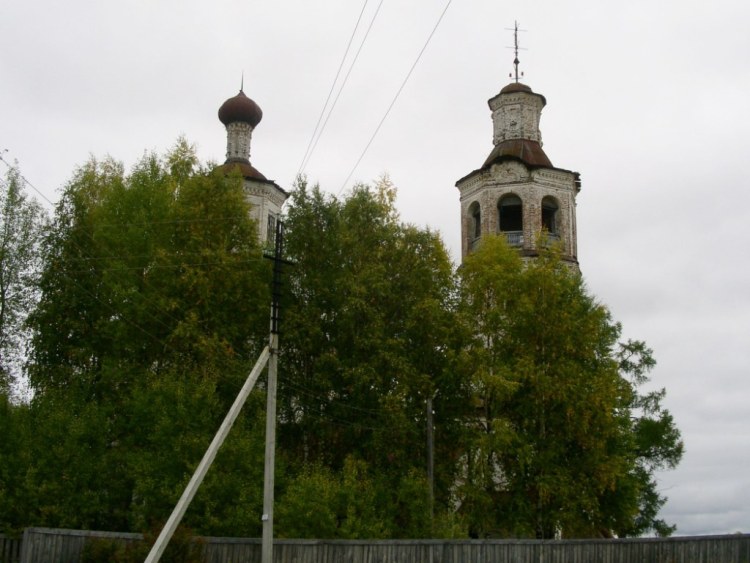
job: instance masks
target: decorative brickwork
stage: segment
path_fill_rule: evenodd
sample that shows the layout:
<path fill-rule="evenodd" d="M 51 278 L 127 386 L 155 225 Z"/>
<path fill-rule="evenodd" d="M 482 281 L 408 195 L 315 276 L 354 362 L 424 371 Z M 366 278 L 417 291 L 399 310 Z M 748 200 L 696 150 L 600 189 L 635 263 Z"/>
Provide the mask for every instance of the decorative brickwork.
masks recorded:
<path fill-rule="evenodd" d="M 245 160 L 249 162 L 250 156 L 250 146 L 253 127 L 247 123 L 243 122 L 233 122 L 226 125 L 227 135 L 227 148 L 226 157 L 227 161 L 234 159 Z"/>
<path fill-rule="evenodd" d="M 517 246 L 524 256 L 536 256 L 540 233 L 544 230 L 550 242 L 561 242 L 565 259 L 577 267 L 576 197 L 581 185 L 578 173 L 553 167 L 541 147 L 540 116 L 546 100 L 523 84 L 511 84 L 488 102 L 492 113 L 495 147 L 483 166 L 455 183 L 460 193 L 462 237 L 462 257 L 466 256 L 478 243 L 481 236 L 492 233 L 504 233 L 511 245 Z"/>
<path fill-rule="evenodd" d="M 541 143 L 541 133 L 539 127 L 541 112 L 545 104 L 545 100 L 542 96 L 528 92 L 516 92 L 497 95 L 488 102 L 491 110 L 494 129 L 493 143 L 496 145 L 505 140 L 512 139 L 525 139 Z"/>

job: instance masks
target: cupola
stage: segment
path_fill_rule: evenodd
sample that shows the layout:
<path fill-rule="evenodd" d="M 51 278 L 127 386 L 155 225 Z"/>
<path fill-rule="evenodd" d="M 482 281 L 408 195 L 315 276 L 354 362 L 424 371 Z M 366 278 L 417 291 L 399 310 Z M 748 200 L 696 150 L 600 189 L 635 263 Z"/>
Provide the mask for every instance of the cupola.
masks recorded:
<path fill-rule="evenodd" d="M 287 192 L 273 181 L 268 179 L 250 164 L 250 148 L 253 131 L 263 117 L 263 112 L 256 102 L 246 96 L 241 87 L 237 95 L 226 100 L 218 110 L 218 119 L 226 126 L 227 138 L 226 162 L 219 168 L 228 175 L 238 170 L 243 178 L 243 186 L 246 197 L 251 206 L 251 216 L 257 221 L 259 238 L 264 243 L 268 243 L 272 240 L 276 223 L 281 216 L 281 209 L 288 196 Z"/>
<path fill-rule="evenodd" d="M 219 120 L 225 125 L 227 133 L 227 148 L 224 168 L 228 171 L 234 168 L 239 168 L 244 177 L 265 180 L 265 176 L 250 164 L 250 149 L 253 130 L 262 119 L 263 113 L 257 103 L 245 95 L 241 88 L 239 93 L 235 96 L 226 100 L 221 106 L 218 111 Z"/>
<path fill-rule="evenodd" d="M 546 98 L 519 81 L 517 30 L 516 26 L 515 80 L 505 86 L 488 101 L 493 123 L 493 147 L 482 166 L 457 181 L 456 186 L 460 193 L 461 213 L 462 253 L 464 257 L 480 244 L 483 236 L 496 235 L 505 237 L 509 245 L 516 247 L 525 259 L 532 259 L 539 254 L 539 244 L 559 244 L 564 259 L 577 269 L 576 197 L 580 189 L 579 173 L 554 167 L 542 147 L 542 137 L 539 125 L 542 111 L 546 104 Z"/>

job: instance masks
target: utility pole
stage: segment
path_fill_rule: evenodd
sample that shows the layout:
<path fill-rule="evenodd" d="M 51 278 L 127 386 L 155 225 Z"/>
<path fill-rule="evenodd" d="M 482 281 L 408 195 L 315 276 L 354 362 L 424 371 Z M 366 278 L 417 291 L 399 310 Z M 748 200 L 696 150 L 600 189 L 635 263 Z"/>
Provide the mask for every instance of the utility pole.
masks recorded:
<path fill-rule="evenodd" d="M 267 407 L 265 457 L 263 532 L 262 547 L 262 563 L 272 563 L 273 545 L 273 514 L 274 490 L 276 398 L 278 355 L 278 327 L 280 319 L 281 269 L 282 265 L 292 263 L 282 258 L 283 248 L 283 224 L 279 221 L 276 226 L 274 254 L 266 257 L 274 260 L 271 317 L 271 326 L 269 343 L 262 352 L 219 429 L 169 518 L 146 558 L 144 563 L 158 563 L 165 549 L 215 458 L 217 453 L 230 431 L 232 426 L 264 367 L 268 364 Z"/>
<path fill-rule="evenodd" d="M 219 429 L 169 518 L 145 560 L 145 563 L 154 563 L 158 562 L 172 536 L 215 458 L 218 451 L 227 436 L 243 405 L 269 358 L 269 347 L 265 347 Z"/>
<path fill-rule="evenodd" d="M 261 563 L 271 563 L 273 559 L 273 519 L 275 474 L 276 406 L 278 351 L 278 334 L 272 333 L 270 337 L 270 355 L 268 365 L 267 398 L 266 432 L 264 474 L 264 496 L 262 522 L 262 544 Z"/>
<path fill-rule="evenodd" d="M 427 475 L 429 491 L 430 518 L 432 519 L 434 515 L 434 434 L 433 411 L 433 398 L 431 394 L 427 399 L 426 404 L 427 460 Z"/>
<path fill-rule="evenodd" d="M 262 520 L 262 540 L 261 563 L 273 563 L 273 527 L 274 505 L 275 463 L 276 424 L 276 405 L 279 329 L 281 310 L 280 302 L 282 281 L 281 282 L 282 266 L 291 263 L 283 259 L 283 242 L 284 230 L 282 221 L 277 221 L 274 242 L 274 252 L 272 256 L 266 254 L 265 257 L 274 260 L 273 273 L 271 319 L 269 347 L 270 355 L 268 365 L 267 398 L 266 431 L 264 475 L 264 502 Z"/>

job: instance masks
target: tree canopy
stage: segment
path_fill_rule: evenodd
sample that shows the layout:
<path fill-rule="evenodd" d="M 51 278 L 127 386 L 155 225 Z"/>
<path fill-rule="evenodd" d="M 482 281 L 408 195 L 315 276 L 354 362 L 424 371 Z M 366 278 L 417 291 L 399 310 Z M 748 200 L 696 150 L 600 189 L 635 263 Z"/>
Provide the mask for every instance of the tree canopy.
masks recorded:
<path fill-rule="evenodd" d="M 141 530 L 166 517 L 236 394 L 263 343 L 267 326 L 269 269 L 262 256 L 239 176 L 227 177 L 198 165 L 191 147 L 181 141 L 163 158 L 149 153 L 126 175 L 123 165 L 111 159 L 91 160 L 79 169 L 64 190 L 43 243 L 44 265 L 39 284 L 40 302 L 28 319 L 33 333 L 29 364 L 30 383 L 36 394 L 29 408 L 29 422 L 36 432 L 31 444 L 35 461 L 27 476 L 32 494 L 32 521 L 54 526 Z M 260 529 L 254 514 L 261 511 L 261 486 L 248 477 L 262 474 L 262 437 L 255 429 L 259 401 L 251 400 L 244 421 L 226 444 L 218 470 L 211 473 L 185 522 L 212 533 L 248 534 Z"/>
<path fill-rule="evenodd" d="M 324 478 L 340 489 L 357 482 L 346 477 L 352 470 L 372 486 L 370 493 L 358 492 L 356 498 L 374 497 L 368 511 L 379 524 L 373 527 L 360 517 L 363 528 L 354 528 L 345 512 L 337 515 L 340 525 L 334 532 L 335 536 L 422 537 L 432 534 L 430 492 L 427 477 L 427 449 L 426 410 L 429 399 L 435 398 L 437 421 L 446 440 L 440 442 L 436 478 L 445 492 L 452 479 L 455 454 L 449 436 L 455 436 L 460 424 L 442 415 L 451 411 L 441 406 L 456 399 L 453 390 L 460 386 L 449 364 L 454 329 L 452 264 L 437 233 L 401 223 L 395 208 L 395 189 L 386 176 L 373 188 L 358 185 L 343 201 L 300 183 L 293 193 L 287 220 L 289 254 L 297 263 L 290 273 L 290 286 L 283 340 L 280 444 L 303 471 L 293 487 L 309 486 Z M 305 537 L 322 533 L 311 519 Z M 441 510 L 447 510 L 447 495 L 443 495 Z M 343 481 L 334 478 L 343 471 Z M 305 495 L 297 495 L 297 506 Z M 311 503 L 320 501 L 310 494 Z"/>
<path fill-rule="evenodd" d="M 664 501 L 654 487 L 653 470 L 676 465 L 682 455 L 682 444 L 671 417 L 661 406 L 662 392 L 641 395 L 639 389 L 653 363 L 650 351 L 640 342 L 620 343 L 621 326 L 612 321 L 609 311 L 586 292 L 581 276 L 562 262 L 555 248 L 547 246 L 537 259 L 524 261 L 501 237 L 486 237 L 480 248 L 465 259 L 461 272 L 461 315 L 464 323 L 473 329 L 473 340 L 464 350 L 463 365 L 472 387 L 474 413 L 467 417 L 472 430 L 465 455 L 465 473 L 458 493 L 474 534 L 547 538 L 561 534 L 566 537 L 623 536 L 648 532 L 669 533 L 668 526 L 654 517 Z"/>
<path fill-rule="evenodd" d="M 582 537 L 672 532 L 657 516 L 664 499 L 656 488 L 655 471 L 678 464 L 683 446 L 672 417 L 663 407 L 664 390 L 645 391 L 654 359 L 644 342 L 621 342 L 621 328 L 552 247 L 541 241 L 542 255 L 526 262 L 500 238 L 489 237 L 456 269 L 438 233 L 402 222 L 395 207 L 396 189 L 385 176 L 373 186 L 359 185 L 339 199 L 300 179 L 292 193 L 285 216 L 287 257 L 295 264 L 285 270 L 279 377 L 276 534 L 282 537 L 370 538 L 443 537 Z M 16 278 L 33 301 L 21 307 L 30 339 L 25 368 L 34 393 L 29 403 L 13 404 L 0 392 L 0 430 L 10 438 L 0 443 L 0 528 L 18 529 L 28 525 L 142 531 L 166 519 L 267 339 L 271 278 L 239 174 L 227 176 L 199 163 L 187 142 L 180 141 L 164 157 L 148 153 L 129 171 L 112 158 L 86 162 L 65 186 L 50 224 L 30 239 L 40 256 L 36 275 Z M 253 393 L 185 517 L 185 523 L 200 534 L 254 536 L 261 531 L 264 396 L 262 383 Z"/>

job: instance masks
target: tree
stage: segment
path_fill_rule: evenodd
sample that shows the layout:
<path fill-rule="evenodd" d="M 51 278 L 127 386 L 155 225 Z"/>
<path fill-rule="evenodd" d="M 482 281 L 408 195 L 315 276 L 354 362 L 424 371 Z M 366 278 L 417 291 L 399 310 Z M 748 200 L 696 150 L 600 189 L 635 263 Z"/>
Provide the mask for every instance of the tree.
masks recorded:
<path fill-rule="evenodd" d="M 464 324 L 473 330 L 473 342 L 466 349 L 462 363 L 473 390 L 473 414 L 469 414 L 472 431 L 465 457 L 464 477 L 458 490 L 462 510 L 469 517 L 473 534 L 549 538 L 561 533 L 564 537 L 640 534 L 650 529 L 668 533 L 668 526 L 654 518 L 663 501 L 654 488 L 654 469 L 674 466 L 682 455 L 682 443 L 670 415 L 659 404 L 664 392 L 638 395 L 638 386 L 645 382 L 645 371 L 653 365 L 649 351 L 640 343 L 617 344 L 621 328 L 586 291 L 581 277 L 563 264 L 555 247 L 547 247 L 536 260 L 525 261 L 499 237 L 486 237 L 479 249 L 466 258 L 461 270 L 461 312 Z"/>
<path fill-rule="evenodd" d="M 267 335 L 270 273 L 268 261 L 262 259 L 255 223 L 250 218 L 240 176 L 225 176 L 199 164 L 191 147 L 182 140 L 163 158 L 148 153 L 127 175 L 118 161 L 93 159 L 79 169 L 64 190 L 44 245 L 45 264 L 40 281 L 40 302 L 28 319 L 33 332 L 28 374 L 35 393 L 29 415 L 37 426 L 32 466 L 28 472 L 36 525 L 141 531 L 166 518 L 253 365 Z M 235 534 L 258 533 L 262 480 L 252 481 L 262 458 L 262 427 L 256 416 L 262 402 L 251 396 L 242 419 L 231 434 L 220 457 L 223 461 L 210 474 L 184 521 L 200 533 Z"/>
<path fill-rule="evenodd" d="M 0 391 L 9 392 L 14 383 L 19 383 L 28 333 L 25 324 L 26 315 L 33 307 L 36 298 L 35 279 L 40 268 L 39 244 L 45 221 L 44 211 L 36 201 L 29 199 L 25 192 L 25 182 L 17 167 L 9 167 L 4 180 L 0 181 Z"/>
<path fill-rule="evenodd" d="M 25 471 L 33 461 L 29 454 L 28 441 L 34 438 L 33 432 L 29 432 L 28 419 L 28 404 L 18 401 L 12 401 L 6 393 L 0 391 L 0 447 L 0 533 L 18 534 L 29 522 L 29 514 L 28 492 L 25 481 Z"/>
<path fill-rule="evenodd" d="M 323 194 L 318 187 L 309 189 L 303 180 L 293 193 L 287 221 L 287 248 L 296 265 L 289 270 L 290 288 L 285 310 L 282 350 L 284 373 L 280 381 L 280 445 L 303 476 L 311 465 L 340 476 L 348 460 L 358 462 L 380 492 L 375 507 L 386 531 L 399 537 L 405 533 L 430 536 L 429 510 L 420 530 L 413 526 L 420 501 L 429 492 L 426 478 L 419 482 L 423 493 L 395 508 L 398 493 L 415 471 L 424 477 L 427 471 L 426 407 L 428 398 L 435 398 L 438 459 L 436 470 L 437 490 L 446 492 L 453 477 L 455 434 L 460 425 L 449 415 L 456 375 L 449 367 L 449 345 L 455 325 L 452 309 L 453 272 L 451 262 L 437 234 L 401 223 L 394 206 L 395 190 L 386 177 L 374 188 L 358 186 L 343 200 Z M 447 493 L 437 501 L 447 508 Z"/>

